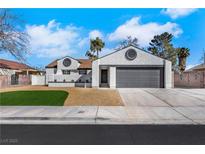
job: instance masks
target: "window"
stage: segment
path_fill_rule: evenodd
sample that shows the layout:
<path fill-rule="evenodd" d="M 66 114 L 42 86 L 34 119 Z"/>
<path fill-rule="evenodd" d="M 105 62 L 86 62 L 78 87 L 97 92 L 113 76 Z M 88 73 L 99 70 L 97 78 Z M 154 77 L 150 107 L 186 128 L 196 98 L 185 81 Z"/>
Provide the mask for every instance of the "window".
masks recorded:
<path fill-rule="evenodd" d="M 128 49 L 125 54 L 125 57 L 129 60 L 134 60 L 137 56 L 137 52 L 133 49 Z"/>
<path fill-rule="evenodd" d="M 67 67 L 71 65 L 71 60 L 68 58 L 67 58 L 63 60 L 63 64 L 66 68 Z"/>
<path fill-rule="evenodd" d="M 62 73 L 65 74 L 70 74 L 70 70 L 62 70 Z"/>
<path fill-rule="evenodd" d="M 84 75 L 86 75 L 87 74 L 87 70 L 79 70 L 79 74 Z"/>

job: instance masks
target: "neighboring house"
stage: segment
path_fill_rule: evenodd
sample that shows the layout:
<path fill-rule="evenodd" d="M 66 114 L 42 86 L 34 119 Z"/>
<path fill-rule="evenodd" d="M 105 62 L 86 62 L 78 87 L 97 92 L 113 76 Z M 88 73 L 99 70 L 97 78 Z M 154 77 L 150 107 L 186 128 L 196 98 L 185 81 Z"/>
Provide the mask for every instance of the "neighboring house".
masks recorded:
<path fill-rule="evenodd" d="M 92 61 L 87 59 L 75 59 L 69 56 L 67 56 L 60 59 L 58 59 L 54 61 L 46 66 L 46 84 L 48 84 L 48 86 L 69 87 L 73 87 L 77 86 L 82 87 L 91 87 L 91 77 Z"/>
<path fill-rule="evenodd" d="M 100 58 L 92 62 L 93 61 L 82 59 L 75 59 L 71 57 L 67 56 L 56 60 L 46 66 L 46 83 L 50 86 L 64 86 L 68 87 L 81 86 L 102 87 L 119 88 L 134 88 L 132 87 L 141 88 L 172 88 L 172 77 L 171 62 L 169 61 L 153 55 L 145 51 L 131 45 L 127 47 L 116 51 Z"/>
<path fill-rule="evenodd" d="M 35 69 L 25 64 L 18 62 L 4 59 L 0 59 L 0 75 L 8 75 L 10 76 L 14 74 L 19 75 L 26 75 L 37 74 L 40 72 Z"/>
<path fill-rule="evenodd" d="M 25 64 L 14 61 L 2 59 L 0 59 L 0 87 L 7 87 L 11 85 L 23 85 L 30 84 L 30 75 L 33 74 L 38 74 L 39 72 L 31 67 Z"/>
<path fill-rule="evenodd" d="M 199 88 L 205 88 L 205 63 L 203 64 L 201 64 L 194 67 L 185 71 L 184 73 L 180 74 L 176 72 L 175 71 L 174 78 L 174 83 L 175 87 L 182 87 Z"/>

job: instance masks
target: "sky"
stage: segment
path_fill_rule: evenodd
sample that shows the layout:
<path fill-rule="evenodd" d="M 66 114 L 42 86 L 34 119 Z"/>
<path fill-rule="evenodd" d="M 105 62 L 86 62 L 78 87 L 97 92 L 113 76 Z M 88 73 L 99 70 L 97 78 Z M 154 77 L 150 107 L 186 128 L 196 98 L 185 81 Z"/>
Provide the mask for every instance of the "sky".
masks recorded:
<path fill-rule="evenodd" d="M 67 55 L 76 58 L 86 58 L 85 54 L 89 47 L 89 40 L 98 37 L 102 38 L 105 43 L 105 48 L 100 52 L 100 56 L 113 52 L 120 42 L 128 36 L 130 36 L 138 38 L 139 47 L 147 48 L 151 39 L 152 39 L 154 35 L 160 34 L 166 31 L 174 35 L 173 42 L 174 47 L 186 47 L 190 49 L 190 55 L 187 60 L 187 68 L 189 68 L 200 63 L 200 58 L 203 52 L 203 48 L 205 48 L 205 9 L 162 9 L 157 9 L 11 9 L 12 13 L 19 15 L 25 22 L 21 25 L 21 29 L 27 32 L 30 36 L 30 45 L 31 49 L 30 53 L 26 56 L 28 64 L 37 67 L 44 67 L 52 61 Z M 10 54 L 0 54 L 0 57 L 5 59 L 16 60 Z"/>

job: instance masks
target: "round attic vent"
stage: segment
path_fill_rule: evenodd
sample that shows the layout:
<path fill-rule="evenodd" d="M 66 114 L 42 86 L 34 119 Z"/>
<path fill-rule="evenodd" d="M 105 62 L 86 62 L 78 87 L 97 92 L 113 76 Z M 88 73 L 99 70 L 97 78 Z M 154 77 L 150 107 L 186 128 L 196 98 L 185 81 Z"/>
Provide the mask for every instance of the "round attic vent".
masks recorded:
<path fill-rule="evenodd" d="M 70 66 L 71 64 L 71 60 L 69 58 L 65 58 L 63 61 L 63 65 L 66 67 Z"/>
<path fill-rule="evenodd" d="M 129 60 L 134 60 L 137 56 L 137 52 L 133 49 L 128 49 L 125 54 L 125 57 Z"/>

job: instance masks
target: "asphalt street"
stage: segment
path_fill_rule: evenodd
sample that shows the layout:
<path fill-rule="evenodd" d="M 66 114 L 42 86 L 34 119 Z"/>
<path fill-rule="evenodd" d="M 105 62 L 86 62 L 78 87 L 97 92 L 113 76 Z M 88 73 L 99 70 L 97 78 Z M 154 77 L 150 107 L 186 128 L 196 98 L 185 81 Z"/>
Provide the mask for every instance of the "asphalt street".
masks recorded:
<path fill-rule="evenodd" d="M 152 145 L 170 145 L 177 144 L 175 145 L 194 144 L 205 144 L 205 125 L 0 125 L 0 144 L 9 144 L 32 145 L 62 145 L 71 145 L 75 144 L 80 145 L 124 145 L 145 145 L 143 144 Z"/>

